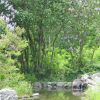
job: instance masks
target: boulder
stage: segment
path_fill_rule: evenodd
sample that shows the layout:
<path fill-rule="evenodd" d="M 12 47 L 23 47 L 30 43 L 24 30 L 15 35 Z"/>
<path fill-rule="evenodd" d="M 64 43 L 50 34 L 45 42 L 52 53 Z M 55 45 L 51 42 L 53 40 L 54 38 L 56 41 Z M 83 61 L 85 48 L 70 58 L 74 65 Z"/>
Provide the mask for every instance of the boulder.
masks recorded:
<path fill-rule="evenodd" d="M 72 84 L 72 89 L 74 90 L 78 90 L 82 89 L 82 81 L 79 79 L 75 79 Z"/>
<path fill-rule="evenodd" d="M 82 87 L 86 86 L 87 87 L 93 87 L 93 88 L 97 86 L 99 83 L 100 85 L 100 73 L 94 73 L 96 74 L 87 75 L 89 74 L 85 74 L 80 78 L 81 84 L 82 82 Z M 79 84 L 79 83 L 78 82 L 78 84 Z"/>
<path fill-rule="evenodd" d="M 39 82 L 35 82 L 33 87 L 36 91 L 40 91 L 42 88 L 42 84 Z"/>
<path fill-rule="evenodd" d="M 16 91 L 11 89 L 3 89 L 1 90 L 0 91 L 0 100 L 18 100 L 18 97 Z"/>
<path fill-rule="evenodd" d="M 86 74 L 81 77 L 82 82 L 88 85 L 88 86 L 97 85 L 95 84 L 100 83 L 100 73 L 96 73 L 92 75 L 86 75 Z"/>
<path fill-rule="evenodd" d="M 47 85 L 47 87 L 49 91 L 52 90 L 56 90 L 57 88 L 57 83 L 55 82 L 48 82 Z"/>

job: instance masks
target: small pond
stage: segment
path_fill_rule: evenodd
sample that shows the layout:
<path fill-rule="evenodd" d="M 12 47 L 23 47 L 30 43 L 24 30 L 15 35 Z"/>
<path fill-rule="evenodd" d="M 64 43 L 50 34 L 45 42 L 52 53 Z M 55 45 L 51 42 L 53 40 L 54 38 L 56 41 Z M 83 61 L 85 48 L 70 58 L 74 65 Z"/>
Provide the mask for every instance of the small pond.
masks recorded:
<path fill-rule="evenodd" d="M 37 99 L 34 100 L 82 100 L 82 92 L 78 91 L 77 93 L 77 91 L 73 92 L 71 90 L 67 91 L 49 91 L 45 90 L 43 91 L 39 91 L 40 97 Z"/>

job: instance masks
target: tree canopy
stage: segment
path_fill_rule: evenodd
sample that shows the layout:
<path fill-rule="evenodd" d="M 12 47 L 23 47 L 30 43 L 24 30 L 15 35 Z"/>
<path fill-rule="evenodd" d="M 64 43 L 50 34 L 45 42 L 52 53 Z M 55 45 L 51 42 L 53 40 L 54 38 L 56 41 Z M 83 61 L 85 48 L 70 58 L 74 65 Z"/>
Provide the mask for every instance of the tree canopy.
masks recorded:
<path fill-rule="evenodd" d="M 100 71 L 100 29 L 99 25 L 100 21 L 100 14 L 99 5 L 100 4 L 99 0 L 25 0 L 8 0 L 8 1 L 0 3 L 0 15 L 5 16 L 5 18 L 9 18 L 8 24 L 10 24 L 15 27 L 13 32 L 8 32 L 8 31 L 5 27 L 5 23 L 1 22 L 0 23 L 0 32 L 1 36 L 0 43 L 0 50 L 4 50 L 0 53 L 2 57 L 2 60 L 6 61 L 7 59 L 8 58 L 3 57 L 5 52 L 4 49 L 6 49 L 6 52 L 10 54 L 10 56 L 14 56 L 14 58 L 17 58 L 16 64 L 21 66 L 16 66 L 19 68 L 20 72 L 24 74 L 27 80 L 31 81 L 38 80 L 44 81 L 49 80 L 65 81 L 65 80 L 69 81 L 80 75 L 84 73 L 89 73 L 97 71 Z M 10 59 L 12 63 L 16 63 L 10 57 L 9 59 Z M 18 27 L 16 29 L 16 26 L 20 26 Z M 9 65 L 6 66 L 9 67 Z M 21 38 L 18 37 L 20 36 Z"/>

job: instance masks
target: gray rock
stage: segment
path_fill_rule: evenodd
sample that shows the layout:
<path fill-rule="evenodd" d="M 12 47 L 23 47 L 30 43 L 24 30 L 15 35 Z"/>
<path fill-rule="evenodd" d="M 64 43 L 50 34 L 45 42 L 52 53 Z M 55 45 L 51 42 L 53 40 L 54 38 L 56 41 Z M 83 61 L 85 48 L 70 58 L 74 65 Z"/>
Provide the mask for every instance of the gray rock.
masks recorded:
<path fill-rule="evenodd" d="M 3 89 L 1 90 L 0 91 L 0 100 L 18 100 L 18 97 L 16 91 L 11 89 Z"/>
<path fill-rule="evenodd" d="M 34 87 L 35 90 L 40 91 L 42 88 L 42 84 L 39 82 L 35 82 L 33 87 Z"/>
<path fill-rule="evenodd" d="M 49 82 L 47 83 L 48 85 L 47 84 L 48 89 L 53 89 L 51 90 L 56 89 L 57 89 L 57 83 L 55 82 Z"/>
<path fill-rule="evenodd" d="M 75 79 L 72 84 L 72 89 L 74 90 L 78 90 L 82 89 L 82 83 L 80 79 Z"/>
<path fill-rule="evenodd" d="M 90 75 L 86 74 L 81 77 L 82 82 L 86 83 L 88 85 L 96 85 L 97 82 L 100 82 L 100 73 L 96 73 L 92 75 Z"/>
<path fill-rule="evenodd" d="M 86 87 L 90 86 L 88 87 L 95 87 L 99 84 L 97 83 L 100 83 L 100 73 L 94 73 L 96 74 L 87 75 L 89 74 L 84 74 L 80 79 L 76 80 L 73 81 L 73 85 L 74 87 L 76 83 L 76 87 L 80 86 L 78 85 L 81 84 L 80 87 L 82 84 L 82 87 L 86 86 Z"/>

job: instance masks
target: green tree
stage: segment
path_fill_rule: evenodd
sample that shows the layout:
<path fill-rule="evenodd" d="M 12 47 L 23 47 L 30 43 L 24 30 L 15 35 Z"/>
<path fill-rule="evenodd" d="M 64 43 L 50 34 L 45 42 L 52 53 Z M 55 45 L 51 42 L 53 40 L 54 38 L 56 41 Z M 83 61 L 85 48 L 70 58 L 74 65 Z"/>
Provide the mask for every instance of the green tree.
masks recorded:
<path fill-rule="evenodd" d="M 0 18 L 0 89 L 3 88 L 7 87 L 11 87 L 17 90 L 17 92 L 21 94 L 31 92 L 31 89 L 29 92 L 28 88 L 29 90 L 29 85 L 25 79 L 23 74 L 21 74 L 19 70 L 20 64 L 18 61 L 18 56 L 20 56 L 23 51 L 27 46 L 27 41 L 24 39 L 22 39 L 22 35 L 24 31 L 25 30 L 18 27 L 13 31 L 12 31 L 7 28 L 7 24 L 2 20 Z M 20 85 L 20 88 L 17 87 Z M 23 89 L 26 88 L 27 88 L 27 90 Z M 22 89 L 22 91 L 19 90 Z"/>
<path fill-rule="evenodd" d="M 64 61 L 67 60 L 69 64 L 65 66 L 63 61 L 63 68 L 66 69 L 66 74 L 67 76 L 72 75 L 73 77 L 77 74 L 81 74 L 85 72 L 89 72 L 91 68 L 94 69 L 94 68 L 90 66 L 95 66 L 91 63 L 94 59 L 93 58 L 95 54 L 94 54 L 97 49 L 100 45 L 98 41 L 99 39 L 99 31 L 100 33 L 99 26 L 99 18 L 100 20 L 99 14 L 99 10 L 96 9 L 99 7 L 99 0 L 70 0 L 41 0 L 29 0 L 25 1 L 19 0 L 9 0 L 9 4 L 13 5 L 14 9 L 18 10 L 17 11 L 14 18 L 12 17 L 13 22 L 14 22 L 20 27 L 25 29 L 23 37 L 24 38 L 28 41 L 28 47 L 25 49 L 20 57 L 21 69 L 22 72 L 30 74 L 30 73 L 35 75 L 37 79 L 41 79 L 44 78 L 46 73 L 48 73 L 47 67 L 46 66 L 50 67 L 51 70 L 48 71 L 52 72 L 50 71 L 55 72 L 55 62 L 59 61 L 60 58 L 56 56 L 61 53 L 56 52 L 56 48 L 59 48 L 59 51 L 66 50 L 66 54 L 65 55 L 68 53 L 70 55 L 68 59 L 64 58 Z M 60 67 L 56 67 L 56 71 L 58 71 Z M 88 55 L 86 55 L 88 51 L 90 51 Z M 48 53 L 49 51 L 51 54 L 50 56 Z M 53 74 L 52 77 L 55 73 L 51 73 Z M 91 55 L 90 57 L 89 55 L 90 53 Z M 51 57 L 51 59 L 47 60 Z M 43 76 L 41 77 L 39 78 L 39 76 Z M 88 58 L 86 57 L 89 56 Z M 53 69 L 51 68 L 54 67 Z"/>

